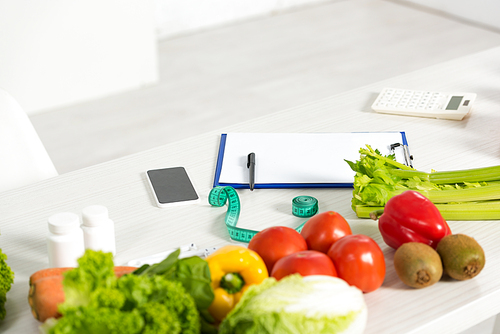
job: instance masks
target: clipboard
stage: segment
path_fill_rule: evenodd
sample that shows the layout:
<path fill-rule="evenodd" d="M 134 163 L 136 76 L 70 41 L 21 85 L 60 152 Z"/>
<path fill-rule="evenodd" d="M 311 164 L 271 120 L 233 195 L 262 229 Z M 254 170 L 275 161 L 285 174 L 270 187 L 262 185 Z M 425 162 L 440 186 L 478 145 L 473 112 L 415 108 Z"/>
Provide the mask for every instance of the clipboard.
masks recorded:
<path fill-rule="evenodd" d="M 352 132 L 350 133 L 226 133 L 221 136 L 215 171 L 214 186 L 231 186 L 236 189 L 249 189 L 249 172 L 247 166 L 247 157 L 249 153 L 254 152 L 256 156 L 255 171 L 255 189 L 290 188 L 321 188 L 352 187 L 355 173 L 343 159 L 354 161 L 359 160 L 359 149 L 367 144 L 374 149 L 378 149 L 384 155 L 395 154 L 396 160 L 402 163 L 412 164 L 405 132 Z"/>

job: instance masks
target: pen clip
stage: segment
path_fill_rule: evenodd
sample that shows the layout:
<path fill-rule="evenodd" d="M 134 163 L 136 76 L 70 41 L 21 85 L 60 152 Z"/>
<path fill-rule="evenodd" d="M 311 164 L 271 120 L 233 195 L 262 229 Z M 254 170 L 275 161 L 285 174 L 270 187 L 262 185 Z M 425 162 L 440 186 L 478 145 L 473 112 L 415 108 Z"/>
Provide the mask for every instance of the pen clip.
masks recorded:
<path fill-rule="evenodd" d="M 248 153 L 247 162 L 247 168 L 250 168 L 251 164 L 255 164 L 255 153 L 250 153 L 249 155 Z"/>

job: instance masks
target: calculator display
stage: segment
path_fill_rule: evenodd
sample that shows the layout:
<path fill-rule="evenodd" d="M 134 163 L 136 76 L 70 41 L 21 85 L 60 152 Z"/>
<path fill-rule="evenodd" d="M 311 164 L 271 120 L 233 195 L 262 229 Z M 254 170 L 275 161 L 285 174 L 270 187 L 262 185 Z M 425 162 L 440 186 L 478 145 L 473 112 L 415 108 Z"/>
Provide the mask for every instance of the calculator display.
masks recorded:
<path fill-rule="evenodd" d="M 463 96 L 452 96 L 452 97 L 446 108 L 446 110 L 458 110 L 458 109 L 463 98 Z"/>

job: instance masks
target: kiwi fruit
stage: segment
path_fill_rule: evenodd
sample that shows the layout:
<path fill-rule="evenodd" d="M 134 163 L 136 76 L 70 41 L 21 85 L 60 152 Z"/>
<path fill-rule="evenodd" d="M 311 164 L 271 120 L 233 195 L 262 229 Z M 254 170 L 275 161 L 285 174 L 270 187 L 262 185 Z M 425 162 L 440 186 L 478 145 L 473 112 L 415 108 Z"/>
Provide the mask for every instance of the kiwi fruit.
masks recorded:
<path fill-rule="evenodd" d="M 441 257 L 443 263 L 444 271 L 447 275 L 457 280 L 465 280 L 470 279 L 478 275 L 485 265 L 485 255 L 482 248 L 475 239 L 463 234 L 453 234 L 447 236 L 440 240 L 436 249 Z"/>
<path fill-rule="evenodd" d="M 443 268 L 441 259 L 438 253 L 430 246 L 419 242 L 410 242 L 402 245 L 398 248 L 394 255 L 394 266 L 397 274 L 402 281 L 407 285 L 414 288 L 422 288 L 430 286 L 439 281 L 443 273 Z"/>

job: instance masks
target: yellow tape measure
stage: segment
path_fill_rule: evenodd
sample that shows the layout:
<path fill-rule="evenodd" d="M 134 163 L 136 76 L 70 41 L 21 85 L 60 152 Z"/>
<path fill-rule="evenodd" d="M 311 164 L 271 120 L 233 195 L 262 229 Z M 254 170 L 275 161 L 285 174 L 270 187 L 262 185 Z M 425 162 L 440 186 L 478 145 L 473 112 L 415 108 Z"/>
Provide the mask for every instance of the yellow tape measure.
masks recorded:
<path fill-rule="evenodd" d="M 236 227 L 240 215 L 241 207 L 239 197 L 235 189 L 229 186 L 217 186 L 210 191 L 209 198 L 209 202 L 212 206 L 221 207 L 228 203 L 228 209 L 225 218 L 225 223 L 231 239 L 236 241 L 248 243 L 258 231 Z M 309 217 L 318 212 L 318 202 L 314 197 L 306 196 L 298 196 L 292 200 L 292 212 L 295 216 L 302 217 Z M 305 222 L 295 229 L 299 234 Z"/>

